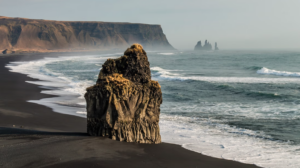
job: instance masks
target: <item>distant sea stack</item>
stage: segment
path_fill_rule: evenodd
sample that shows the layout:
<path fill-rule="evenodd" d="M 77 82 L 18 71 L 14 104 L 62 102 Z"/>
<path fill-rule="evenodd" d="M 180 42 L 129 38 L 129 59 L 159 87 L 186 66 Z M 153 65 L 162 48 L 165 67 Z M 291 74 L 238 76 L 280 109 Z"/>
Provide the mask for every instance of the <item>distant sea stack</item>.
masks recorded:
<path fill-rule="evenodd" d="M 217 42 L 215 42 L 215 50 L 219 50 L 218 45 L 217 47 Z"/>
<path fill-rule="evenodd" d="M 160 104 L 162 104 L 162 95 L 161 88 L 158 82 L 151 80 L 151 76 L 150 65 L 148 61 L 147 55 L 142 46 L 138 44 L 134 44 L 124 52 L 124 56 L 116 59 L 108 59 L 102 66 L 96 85 L 89 87 L 86 92 L 85 97 L 87 104 L 87 131 L 89 135 L 96 136 L 106 136 L 112 139 L 121 141 L 154 144 L 160 143 L 161 139 L 159 126 Z"/>
<path fill-rule="evenodd" d="M 198 41 L 198 42 L 195 47 L 194 50 L 203 50 L 203 48 L 201 42 L 202 41 Z"/>
<path fill-rule="evenodd" d="M 199 50 L 212 50 L 212 45 L 206 40 L 205 39 L 205 43 L 202 47 L 201 41 L 198 41 L 194 49 L 194 50 L 198 51 Z M 215 43 L 215 50 L 218 50 L 217 43 Z"/>
<path fill-rule="evenodd" d="M 155 25 L 132 23 L 95 22 L 64 21 L 39 20 L 20 18 L 12 18 L 0 16 L 0 47 L 1 51 L 6 49 L 10 50 L 12 48 L 17 51 L 26 50 L 47 50 L 70 49 L 108 49 L 123 48 L 133 43 L 140 43 L 147 49 L 152 49 L 159 50 L 163 49 L 172 50 L 174 49 L 169 43 L 160 25 Z"/>

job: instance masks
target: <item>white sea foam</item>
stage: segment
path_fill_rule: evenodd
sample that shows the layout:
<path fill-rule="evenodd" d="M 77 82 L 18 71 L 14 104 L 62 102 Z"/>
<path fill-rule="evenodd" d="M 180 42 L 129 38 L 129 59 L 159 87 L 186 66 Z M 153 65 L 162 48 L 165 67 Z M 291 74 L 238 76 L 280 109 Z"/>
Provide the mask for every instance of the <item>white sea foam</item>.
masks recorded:
<path fill-rule="evenodd" d="M 14 62 L 7 66 L 6 67 L 10 68 L 12 72 L 17 72 L 25 74 L 27 74 L 29 77 L 41 80 L 42 81 L 26 81 L 26 82 L 38 85 L 40 85 L 48 87 L 55 87 L 59 89 L 55 90 L 47 90 L 42 92 L 45 93 L 55 95 L 67 95 L 65 94 L 73 95 L 77 95 L 81 97 L 83 97 L 83 96 L 85 89 L 81 86 L 85 86 L 87 87 L 91 85 L 92 81 L 85 81 L 78 83 L 74 82 L 71 78 L 64 77 L 60 74 L 58 73 L 52 72 L 45 68 L 44 66 L 49 63 L 56 62 L 57 60 L 58 59 L 46 58 L 45 60 L 31 61 L 30 62 L 16 63 Z M 62 58 L 62 60 L 69 60 L 74 59 L 74 57 L 72 58 Z"/>
<path fill-rule="evenodd" d="M 174 53 L 158 53 L 156 54 L 165 55 L 174 55 Z"/>
<path fill-rule="evenodd" d="M 231 127 L 225 124 L 221 124 L 216 121 L 209 119 L 203 119 L 170 115 L 161 114 L 160 125 L 161 133 L 163 142 L 166 142 L 178 144 L 187 149 L 204 154 L 209 156 L 242 162 L 244 163 L 255 164 L 262 167 L 269 168 L 296 168 L 300 167 L 300 158 L 299 151 L 300 146 L 290 145 L 289 142 L 272 141 L 262 138 L 263 137 L 269 138 L 262 133 L 260 133 L 245 129 Z"/>
<path fill-rule="evenodd" d="M 177 78 L 179 74 L 170 72 L 173 70 L 166 70 L 159 67 L 153 67 L 150 69 L 157 72 L 152 73 L 153 78 L 154 77 L 159 77 L 157 78 L 162 77 L 162 78 L 166 77 L 174 77 L 175 80 L 176 76 Z"/>
<path fill-rule="evenodd" d="M 72 95 L 76 94 L 82 98 L 85 92 L 85 88 L 92 85 L 95 81 L 78 81 L 74 80 L 70 77 L 63 76 L 62 74 L 51 71 L 44 66 L 53 62 L 70 61 L 76 60 L 78 61 L 82 60 L 85 63 L 95 64 L 96 61 L 103 63 L 107 58 L 114 58 L 116 54 L 104 54 L 99 56 L 97 55 L 77 56 L 73 56 L 54 58 L 46 58 L 39 60 L 32 61 L 16 62 L 12 62 L 6 66 L 12 72 L 16 72 L 20 73 L 25 74 L 30 77 L 41 80 L 42 81 L 26 81 L 26 82 L 44 86 L 49 87 L 59 87 L 59 90 L 67 92 Z M 100 71 L 95 69 L 96 70 L 71 70 L 74 72 L 81 72 Z M 52 90 L 53 91 L 44 91 L 49 94 L 54 93 L 54 95 L 57 95 L 57 92 Z M 65 70 L 68 71 L 70 70 Z"/>
<path fill-rule="evenodd" d="M 151 70 L 155 72 L 153 72 L 153 76 L 159 80 L 182 80 L 180 81 L 189 80 L 194 80 L 211 82 L 222 83 L 300 83 L 300 79 L 296 78 L 268 78 L 250 77 L 222 77 L 202 76 L 189 76 L 187 77 L 183 75 L 185 74 L 180 75 L 175 73 L 172 73 L 172 70 L 168 70 L 158 67 L 152 67 Z"/>
<path fill-rule="evenodd" d="M 86 117 L 86 114 L 80 113 L 75 113 L 75 111 L 82 110 L 80 111 L 85 111 L 85 108 L 80 108 L 76 107 L 68 106 L 68 104 L 77 104 L 75 103 L 79 100 L 75 97 L 71 96 L 61 95 L 62 97 L 44 98 L 45 99 L 35 100 L 29 100 L 28 102 L 34 103 L 42 105 L 49 107 L 55 112 L 64 114 L 73 115 L 81 117 Z M 63 103 L 61 102 L 65 102 L 66 105 L 62 105 Z M 66 103 L 67 102 L 69 103 Z"/>
<path fill-rule="evenodd" d="M 264 67 L 256 72 L 259 74 L 270 75 L 282 76 L 293 77 L 300 77 L 300 72 L 294 72 L 282 71 L 272 70 Z"/>
<path fill-rule="evenodd" d="M 112 58 L 116 57 L 116 54 L 105 54 L 101 55 L 72 56 L 55 58 L 45 58 L 40 60 L 19 62 L 10 62 L 6 67 L 10 69 L 11 72 L 16 72 L 24 74 L 32 78 L 38 79 L 41 81 L 25 81 L 33 84 L 39 85 L 43 88 L 48 88 L 42 91 L 42 93 L 53 95 L 62 96 L 62 97 L 49 98 L 45 98 L 40 100 L 34 100 L 28 101 L 35 103 L 47 106 L 52 108 L 56 112 L 84 117 L 85 117 L 85 113 L 75 113 L 74 111 L 78 110 L 78 107 L 62 106 L 61 107 L 62 103 L 69 104 L 74 104 L 85 105 L 84 94 L 86 88 L 94 84 L 94 81 L 89 81 L 87 80 L 83 81 L 73 80 L 73 78 L 65 76 L 59 73 L 54 72 L 46 68 L 45 65 L 56 62 L 67 61 L 81 61 L 86 64 L 91 64 L 95 65 L 95 63 L 102 63 L 108 58 Z M 72 72 L 84 72 L 95 71 L 97 70 L 75 70 Z M 83 108 L 80 110 L 84 111 L 85 109 Z M 49 88 L 52 90 L 48 90 Z"/>

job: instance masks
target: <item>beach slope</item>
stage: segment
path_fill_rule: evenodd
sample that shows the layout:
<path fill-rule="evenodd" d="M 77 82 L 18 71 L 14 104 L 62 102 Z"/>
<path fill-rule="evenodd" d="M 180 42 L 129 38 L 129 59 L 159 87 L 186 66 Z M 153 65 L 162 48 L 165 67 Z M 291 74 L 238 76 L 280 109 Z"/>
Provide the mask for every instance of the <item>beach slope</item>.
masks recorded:
<path fill-rule="evenodd" d="M 50 108 L 27 102 L 27 100 L 37 100 L 47 97 L 52 97 L 49 95 L 41 94 L 41 88 L 35 85 L 24 82 L 32 79 L 21 74 L 9 72 L 5 65 L 12 61 L 41 59 L 45 56 L 50 57 L 55 57 L 58 55 L 52 54 L 39 55 L 34 55 L 0 56 L 0 141 L 0 168 L 35 167 L 61 168 L 88 167 L 114 168 L 125 167 L 138 168 L 142 167 L 146 168 L 159 167 L 181 168 L 185 167 L 222 168 L 254 168 L 258 166 L 239 163 L 237 162 L 209 157 L 185 149 L 178 145 L 164 143 L 156 145 L 139 144 L 114 141 L 106 138 L 88 136 L 86 132 L 86 119 L 78 117 L 61 114 L 53 112 Z"/>

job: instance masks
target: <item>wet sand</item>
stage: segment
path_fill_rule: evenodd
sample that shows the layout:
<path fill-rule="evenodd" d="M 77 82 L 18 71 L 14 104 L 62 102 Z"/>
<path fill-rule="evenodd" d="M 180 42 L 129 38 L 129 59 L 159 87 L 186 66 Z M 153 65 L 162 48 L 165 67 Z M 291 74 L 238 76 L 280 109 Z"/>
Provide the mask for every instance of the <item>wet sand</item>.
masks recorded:
<path fill-rule="evenodd" d="M 92 168 L 117 168 L 121 167 L 140 168 L 166 167 L 175 168 L 238 168 L 255 168 L 257 166 L 221 159 L 212 158 L 192 151 L 187 150 L 178 145 L 164 143 L 156 145 L 129 143 L 114 141 L 104 137 L 92 137 L 87 135 L 86 130 L 86 119 L 74 116 L 66 115 L 53 112 L 51 108 L 36 104 L 27 102 L 29 100 L 38 100 L 44 98 L 53 96 L 40 93 L 42 89 L 35 85 L 24 82 L 33 79 L 21 74 L 11 72 L 3 66 L 12 61 L 19 61 L 39 59 L 45 57 L 55 57 L 59 55 L 68 55 L 64 54 L 51 53 L 51 54 L 4 55 L 0 56 L 0 158 L 0 168 L 13 168 L 24 167 L 33 168 L 37 167 L 58 168 L 74 168 L 79 167 Z"/>

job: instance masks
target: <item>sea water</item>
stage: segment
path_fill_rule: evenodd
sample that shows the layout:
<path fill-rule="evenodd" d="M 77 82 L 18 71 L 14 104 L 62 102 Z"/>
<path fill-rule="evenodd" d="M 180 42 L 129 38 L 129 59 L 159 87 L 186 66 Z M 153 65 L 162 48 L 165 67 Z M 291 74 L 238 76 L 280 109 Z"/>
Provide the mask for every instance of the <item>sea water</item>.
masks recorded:
<path fill-rule="evenodd" d="M 162 141 L 181 145 L 185 148 L 209 156 L 253 164 L 264 167 L 277 168 L 300 168 L 300 162 L 300 51 L 227 51 L 210 51 L 196 52 L 192 51 L 148 52 L 148 56 L 150 63 L 152 79 L 160 82 L 163 95 L 163 102 L 161 106 L 160 125 Z M 54 95 L 59 97 L 28 101 L 51 107 L 56 112 L 79 116 L 86 117 L 84 94 L 86 88 L 95 84 L 103 63 L 109 58 L 116 58 L 122 56 L 122 52 L 105 54 L 73 56 L 54 58 L 46 58 L 39 60 L 24 62 L 12 62 L 6 66 L 12 71 L 26 74 L 31 77 L 42 81 L 26 81 L 46 88 L 42 93 Z"/>

